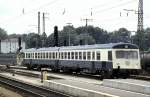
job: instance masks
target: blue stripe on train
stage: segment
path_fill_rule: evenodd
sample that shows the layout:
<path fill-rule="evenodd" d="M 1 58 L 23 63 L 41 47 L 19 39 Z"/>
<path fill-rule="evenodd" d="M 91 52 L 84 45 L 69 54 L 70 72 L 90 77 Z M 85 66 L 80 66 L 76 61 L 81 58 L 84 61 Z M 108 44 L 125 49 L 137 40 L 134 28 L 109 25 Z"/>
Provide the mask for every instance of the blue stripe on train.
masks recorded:
<path fill-rule="evenodd" d="M 78 68 L 82 68 L 90 70 L 89 71 L 89 73 L 93 73 L 97 71 L 98 70 L 111 70 L 113 69 L 112 62 L 104 61 L 86 61 L 70 60 L 44 60 L 40 59 L 42 60 L 32 59 L 33 60 L 29 59 L 25 59 L 24 62 L 24 64 L 38 65 L 42 65 L 55 66 L 56 64 L 57 63 L 59 67 L 59 68 L 66 67 L 74 69 Z"/>

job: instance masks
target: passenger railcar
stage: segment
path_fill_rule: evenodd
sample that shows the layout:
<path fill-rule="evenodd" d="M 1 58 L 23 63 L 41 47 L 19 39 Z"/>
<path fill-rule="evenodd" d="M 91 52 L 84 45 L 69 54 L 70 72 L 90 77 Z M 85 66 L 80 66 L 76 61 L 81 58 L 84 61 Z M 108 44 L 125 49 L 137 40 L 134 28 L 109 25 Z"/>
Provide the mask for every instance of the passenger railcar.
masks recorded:
<path fill-rule="evenodd" d="M 118 74 L 123 74 L 128 75 L 131 73 L 137 73 L 141 68 L 140 61 L 139 50 L 137 46 L 133 44 L 127 43 L 111 43 L 109 44 L 105 44 L 85 45 L 78 46 L 58 47 L 54 47 L 35 49 L 28 49 L 24 51 L 25 56 L 24 59 L 23 63 L 29 68 L 40 68 L 44 66 L 50 67 L 53 70 L 57 71 L 61 70 L 66 71 L 72 71 L 89 73 L 94 74 L 99 74 L 103 76 L 104 77 L 112 77 L 120 75 Z"/>

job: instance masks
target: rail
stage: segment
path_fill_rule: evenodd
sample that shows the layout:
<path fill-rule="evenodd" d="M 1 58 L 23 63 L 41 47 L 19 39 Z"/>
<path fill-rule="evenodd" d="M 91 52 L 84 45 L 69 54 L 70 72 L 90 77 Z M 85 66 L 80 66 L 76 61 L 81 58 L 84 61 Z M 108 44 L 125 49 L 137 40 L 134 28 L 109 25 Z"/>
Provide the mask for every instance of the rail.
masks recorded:
<path fill-rule="evenodd" d="M 130 75 L 130 78 L 135 79 L 143 80 L 148 81 L 150 81 L 150 76 L 142 75 Z"/>
<path fill-rule="evenodd" d="M 41 86 L 36 86 L 26 83 L 12 79 L 5 77 L 1 75 L 0 76 L 0 83 L 3 84 L 7 85 L 13 88 L 18 89 L 22 91 L 30 94 L 36 97 L 72 97 L 70 95 L 64 94 L 63 93 L 48 89 Z"/>

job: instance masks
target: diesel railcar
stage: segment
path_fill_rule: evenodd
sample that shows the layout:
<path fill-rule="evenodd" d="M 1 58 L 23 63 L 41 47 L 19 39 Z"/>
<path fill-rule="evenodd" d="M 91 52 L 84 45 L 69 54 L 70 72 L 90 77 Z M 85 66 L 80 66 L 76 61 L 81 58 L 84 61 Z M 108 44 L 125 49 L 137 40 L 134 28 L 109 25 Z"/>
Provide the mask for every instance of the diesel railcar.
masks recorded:
<path fill-rule="evenodd" d="M 72 71 L 88 73 L 95 74 L 100 74 L 101 76 L 108 77 L 112 77 L 117 76 L 120 74 L 128 75 L 132 73 L 138 73 L 139 70 L 141 70 L 140 58 L 139 51 L 138 47 L 136 45 L 128 43 L 112 43 L 108 44 L 101 44 L 87 45 L 75 46 L 57 47 L 41 48 L 37 49 L 33 48 L 34 49 L 26 49 L 24 52 L 25 55 L 23 63 L 25 65 L 30 69 L 35 68 L 40 68 L 44 66 L 46 66 L 50 68 L 55 71 L 63 70 L 64 71 Z"/>

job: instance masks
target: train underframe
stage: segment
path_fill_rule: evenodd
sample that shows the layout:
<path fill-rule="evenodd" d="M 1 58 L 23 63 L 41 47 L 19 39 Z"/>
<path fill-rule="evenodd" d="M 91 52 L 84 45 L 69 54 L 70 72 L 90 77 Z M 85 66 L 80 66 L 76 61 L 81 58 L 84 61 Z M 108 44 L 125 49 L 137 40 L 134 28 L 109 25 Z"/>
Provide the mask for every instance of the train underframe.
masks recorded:
<path fill-rule="evenodd" d="M 116 69 L 111 68 L 113 67 L 105 68 L 109 66 L 105 66 L 106 64 L 104 61 L 102 65 L 100 66 L 102 67 L 96 68 L 95 69 L 95 65 L 95 64 L 92 63 L 92 65 L 94 65 L 94 66 L 92 66 L 83 67 L 79 64 L 75 65 L 68 66 L 70 65 L 64 65 L 59 62 L 55 61 L 54 63 L 58 63 L 56 64 L 49 65 L 43 64 L 33 64 L 33 62 L 31 62 L 27 64 L 24 65 L 27 66 L 28 69 L 33 69 L 37 68 L 35 69 L 41 70 L 41 68 L 50 68 L 52 71 L 59 72 L 61 71 L 62 72 L 72 73 L 73 72 L 81 74 L 83 73 L 86 74 L 84 73 L 95 75 L 100 75 L 101 80 L 102 79 L 109 78 L 126 78 L 130 77 L 131 73 L 132 74 L 136 75 L 140 73 L 138 72 L 141 70 L 135 69 L 122 69 L 119 67 Z"/>

